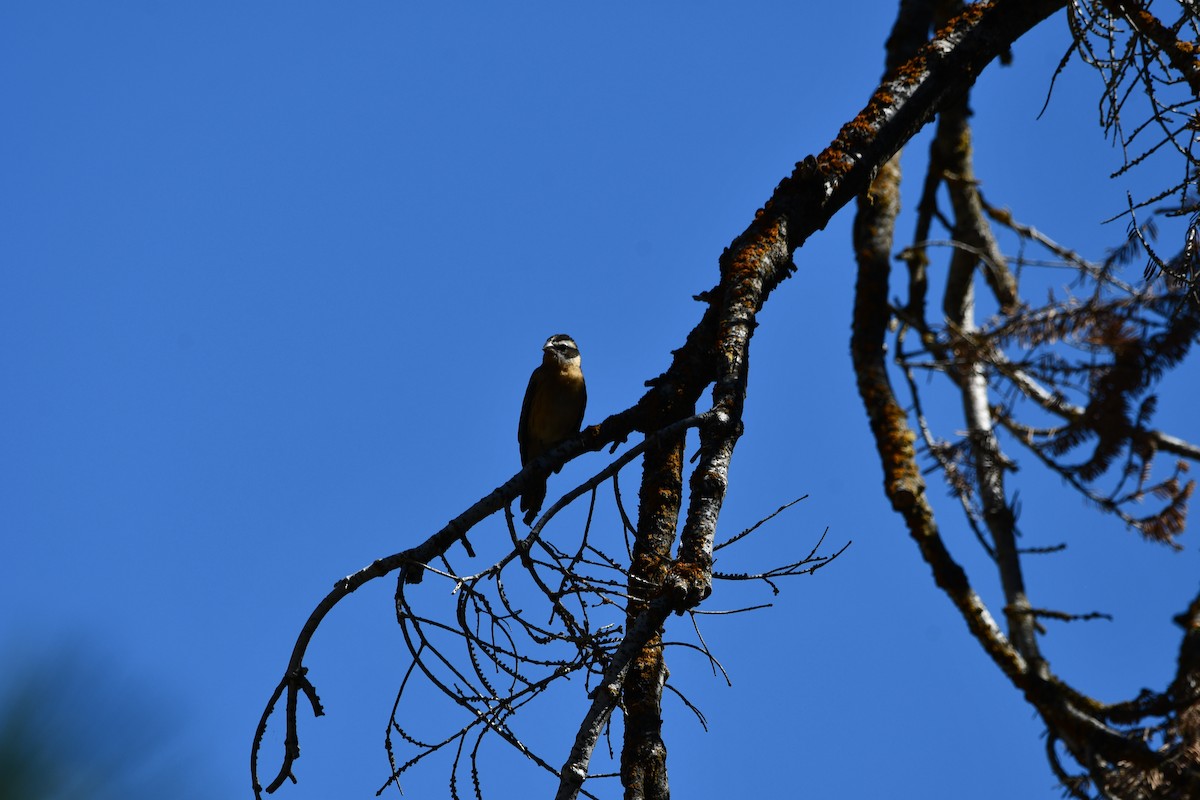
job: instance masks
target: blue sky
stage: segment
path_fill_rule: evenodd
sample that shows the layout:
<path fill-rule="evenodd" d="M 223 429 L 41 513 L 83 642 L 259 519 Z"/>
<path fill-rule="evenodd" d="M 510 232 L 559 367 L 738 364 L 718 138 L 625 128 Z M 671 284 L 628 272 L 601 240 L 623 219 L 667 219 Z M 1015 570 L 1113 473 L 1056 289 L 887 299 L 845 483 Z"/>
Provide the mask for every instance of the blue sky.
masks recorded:
<path fill-rule="evenodd" d="M 201 797 L 247 796 L 250 736 L 304 618 L 337 578 L 418 542 L 517 471 L 516 422 L 525 383 L 547 335 L 565 330 L 580 342 L 589 386 L 589 424 L 630 405 L 701 314 L 691 296 L 715 283 L 717 257 L 796 161 L 824 147 L 866 100 L 880 74 L 894 3 L 715 3 L 599 6 L 382 3 L 8 3 L 0 11 L 0 96 L 8 121 L 0 132 L 0 405 L 0 526 L 8 554 L 0 563 L 0 648 L 8 677 L 42 653 L 83 652 L 119 704 L 145 705 L 187 767 L 173 777 Z M 707 609 L 774 601 L 767 611 L 709 621 L 704 635 L 734 680 L 729 688 L 697 657 L 672 654 L 672 678 L 708 716 L 707 734 L 679 702 L 666 702 L 672 788 L 682 798 L 796 791 L 817 797 L 1058 798 L 1033 712 L 976 647 L 888 506 L 847 357 L 853 265 L 845 213 L 796 254 L 800 271 L 771 298 L 756 334 L 745 424 L 720 525 L 728 536 L 798 495 L 810 495 L 718 568 L 751 569 L 808 551 L 827 527 L 830 548 L 854 541 L 838 563 L 773 597 L 752 588 L 719 586 Z M 1072 543 L 1069 553 L 1032 563 L 1028 579 L 1035 606 L 1115 612 L 1115 621 L 1052 627 L 1044 645 L 1057 672 L 1106 701 L 1165 685 L 1180 635 L 1169 622 L 1194 593 L 1198 549 L 1188 533 L 1181 554 L 1150 546 L 1093 513 L 1032 466 L 1013 478 L 1030 544 Z M 1056 18 L 1018 45 L 1013 68 L 989 70 L 975 91 L 977 166 L 987 198 L 1093 258 L 1120 240 L 1124 224 L 1099 225 L 1124 207 L 1124 195 L 1168 180 L 1157 162 L 1120 181 L 1106 178 L 1120 161 L 1096 125 L 1097 79 L 1075 64 L 1062 76 L 1047 114 L 1036 120 L 1067 32 Z M 370 797 L 387 776 L 381 734 L 405 660 L 392 618 L 390 580 L 360 591 L 329 616 L 308 660 L 329 715 L 301 721 L 303 756 L 283 798 Z M 1200 438 L 1188 401 L 1200 375 L 1188 365 L 1163 390 L 1158 425 L 1188 439 Z M 997 583 L 950 501 L 939 518 L 954 551 L 998 610 Z M 547 755 L 560 764 L 583 698 L 579 691 L 528 720 L 529 736 L 565 745 Z M 544 780 L 498 742 L 488 760 L 494 798 Z M 407 777 L 408 797 L 446 796 L 444 763 Z M 926 138 L 906 153 L 906 207 L 912 209 Z M 562 490 L 600 465 L 598 454 L 571 465 L 550 484 Z M 97 722 L 80 700 L 80 731 Z M 494 519 L 475 538 L 504 535 Z"/>

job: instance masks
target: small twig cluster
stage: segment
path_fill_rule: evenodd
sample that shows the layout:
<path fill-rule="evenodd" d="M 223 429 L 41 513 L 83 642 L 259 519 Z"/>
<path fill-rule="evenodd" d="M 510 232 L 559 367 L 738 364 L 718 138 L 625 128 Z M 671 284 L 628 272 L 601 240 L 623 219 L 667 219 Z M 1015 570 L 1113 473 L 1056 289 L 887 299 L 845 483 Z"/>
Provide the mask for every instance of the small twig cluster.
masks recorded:
<path fill-rule="evenodd" d="M 553 516 L 565 506 L 556 504 L 522 537 L 510 512 L 505 515 L 511 550 L 479 573 L 462 574 L 443 556 L 439 567 L 426 566 L 426 573 L 450 583 L 455 600 L 452 619 L 443 619 L 447 609 L 419 612 L 407 584 L 399 580 L 396 595 L 397 618 L 411 661 L 398 690 L 385 741 L 392 773 L 380 791 L 400 782 L 402 774 L 439 751 L 452 750 L 450 795 L 458 796 L 456 784 L 463 760 L 467 760 L 475 797 L 483 796 L 478 756 L 489 735 L 504 741 L 557 779 L 560 771 L 517 733 L 514 724 L 518 714 L 560 683 L 581 674 L 586 692 L 592 694 L 622 644 L 629 601 L 648 603 L 659 593 L 659 587 L 645 585 L 643 596 L 631 598 L 628 552 L 615 557 L 593 543 L 593 514 L 600 475 L 577 486 L 590 496 L 589 514 L 569 553 L 542 536 Z M 430 719 L 405 719 L 403 699 L 418 686 L 431 687 L 465 711 L 463 724 L 432 741 L 413 734 L 412 726 L 429 727 Z M 817 547 L 801 559 L 757 574 L 713 575 L 718 579 L 765 581 L 777 592 L 773 579 L 814 572 L 839 554 L 820 556 Z M 676 646 L 699 650 L 708 662 L 719 668 L 719 662 L 701 635 L 697 617 L 765 608 L 760 605 L 728 612 L 690 611 L 698 642 L 664 642 L 663 648 Z M 703 715 L 690 700 L 668 685 L 702 721 Z M 401 741 L 414 754 L 401 761 L 398 754 Z M 738 540 L 758 528 L 757 524 L 733 539 Z"/>
<path fill-rule="evenodd" d="M 1097 508 L 1113 514 L 1148 539 L 1178 547 L 1175 538 L 1185 527 L 1187 504 L 1195 483 L 1185 479 L 1189 461 L 1200 458 L 1199 448 L 1150 426 L 1158 398 L 1151 390 L 1154 382 L 1186 356 L 1200 331 L 1200 313 L 1184 299 L 1184 290 L 1156 280 L 1136 289 L 1112 276 L 1118 254 L 1101 265 L 1073 256 L 1061 261 L 1031 259 L 1024 255 L 1009 260 L 1020 267 L 1038 264 L 1076 270 L 1076 278 L 1062 298 L 1052 295 L 1039 307 L 1023 306 L 969 331 L 951 323 L 938 329 L 901 307 L 892 310 L 904 324 L 897 333 L 896 355 L 918 412 L 922 404 L 913 371 L 945 374 L 961 385 L 963 368 L 975 363 L 984 366 L 993 420 L 1043 464 Z M 936 460 L 973 521 L 981 519 L 973 470 L 964 467 L 974 458 L 972 437 L 949 441 L 933 437 L 923 412 L 916 416 L 927 452 Z M 1015 222 L 1010 213 L 988 208 L 991 218 L 1017 234 L 1023 243 L 1041 245 L 1053 256 L 1067 251 L 1039 232 Z M 1177 456 L 1169 475 L 1152 480 L 1155 455 Z M 1162 502 L 1158 512 L 1139 516 L 1130 510 L 1152 497 Z M 1103 491 L 1096 485 L 1115 471 L 1111 486 Z M 918 334 L 918 348 L 911 347 L 909 330 Z M 1036 409 L 1036 421 L 1027 420 L 1030 408 Z"/>
<path fill-rule="evenodd" d="M 1066 4 L 1073 41 L 1059 65 L 1060 72 L 1075 56 L 1098 73 L 1102 81 L 1099 108 L 1101 126 L 1120 147 L 1124 162 L 1113 174 L 1114 178 L 1146 163 L 1169 161 L 1169 168 L 1158 170 L 1161 175 L 1173 174 L 1177 177 L 1147 197 L 1129 198 L 1126 212 L 1145 257 L 1146 280 L 1162 274 L 1182 288 L 1191 305 L 1200 304 L 1200 254 L 1196 253 L 1200 223 L 1200 201 L 1195 194 L 1200 177 L 1200 155 L 1196 148 L 1200 132 L 1200 13 L 1194 0 L 1179 0 L 1173 13 L 1139 0 L 1094 0 Z M 1171 258 L 1161 256 L 1141 234 L 1136 211 L 1161 204 L 1173 197 L 1172 205 L 1156 213 L 1187 218 L 1183 247 Z"/>

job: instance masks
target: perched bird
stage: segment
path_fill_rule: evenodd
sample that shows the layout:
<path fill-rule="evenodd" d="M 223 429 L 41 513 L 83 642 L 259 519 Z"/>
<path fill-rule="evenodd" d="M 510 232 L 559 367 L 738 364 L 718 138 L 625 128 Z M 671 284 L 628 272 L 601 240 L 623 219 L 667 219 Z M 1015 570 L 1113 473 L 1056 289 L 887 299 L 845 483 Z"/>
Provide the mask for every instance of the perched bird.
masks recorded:
<path fill-rule="evenodd" d="M 543 456 L 563 441 L 579 432 L 586 405 L 586 390 L 579 350 L 574 340 L 566 334 L 557 334 L 550 337 L 542 347 L 543 357 L 541 365 L 532 372 L 523 402 L 518 429 L 518 440 L 523 467 Z M 533 475 L 521 499 L 520 508 L 525 513 L 524 522 L 529 525 L 540 510 L 546 494 L 549 471 L 540 472 Z"/>

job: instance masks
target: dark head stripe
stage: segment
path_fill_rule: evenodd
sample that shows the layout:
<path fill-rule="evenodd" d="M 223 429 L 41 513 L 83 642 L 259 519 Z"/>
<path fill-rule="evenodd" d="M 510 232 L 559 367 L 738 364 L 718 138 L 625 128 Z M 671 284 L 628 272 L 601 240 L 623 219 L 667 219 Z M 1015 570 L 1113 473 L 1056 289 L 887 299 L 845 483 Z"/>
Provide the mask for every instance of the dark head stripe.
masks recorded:
<path fill-rule="evenodd" d="M 570 336 L 565 334 L 556 334 L 547 339 L 547 346 L 554 350 L 570 357 L 576 357 L 579 353 L 578 347 Z"/>

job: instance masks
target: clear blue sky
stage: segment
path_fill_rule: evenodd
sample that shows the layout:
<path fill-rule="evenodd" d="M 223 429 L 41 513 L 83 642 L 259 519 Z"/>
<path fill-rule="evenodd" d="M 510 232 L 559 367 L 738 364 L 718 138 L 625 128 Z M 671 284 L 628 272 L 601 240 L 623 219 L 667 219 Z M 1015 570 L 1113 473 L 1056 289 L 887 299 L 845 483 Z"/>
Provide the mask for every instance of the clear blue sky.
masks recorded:
<path fill-rule="evenodd" d="M 517 470 L 516 421 L 525 384 L 546 335 L 564 330 L 579 340 L 589 383 L 589 423 L 632 404 L 701 314 L 691 295 L 714 284 L 717 258 L 795 161 L 821 149 L 865 102 L 880 73 L 894 3 L 874 2 L 631 5 L 350 3 L 6 3 L 0 17 L 0 373 L 0 537 L 0 652 L 7 677 L 40 652 L 78 651 L 128 691 L 108 702 L 151 705 L 188 767 L 172 776 L 202 797 L 247 797 L 250 736 L 304 618 L 337 578 L 421 540 Z M 672 677 L 708 715 L 709 734 L 672 698 L 665 727 L 676 796 L 1059 798 L 1033 711 L 982 655 L 889 508 L 847 357 L 853 268 L 846 213 L 796 255 L 800 270 L 769 302 L 756 335 L 746 420 L 721 525 L 727 536 L 802 493 L 811 496 L 720 567 L 744 570 L 806 552 L 828 526 L 830 547 L 854 540 L 843 559 L 818 575 L 793 581 L 766 612 L 709 621 L 704 635 L 733 677 L 730 689 L 690 653 L 671 654 Z M 1036 606 L 1115 612 L 1115 621 L 1052 627 L 1044 644 L 1058 672 L 1106 701 L 1165 685 L 1180 636 L 1169 620 L 1191 597 L 1200 565 L 1192 532 L 1176 554 L 1101 520 L 1031 465 L 1015 477 L 1029 545 L 1070 541 L 1073 549 L 1030 566 L 1029 585 Z M 1106 178 L 1120 163 L 1096 125 L 1097 79 L 1075 64 L 1060 81 L 1048 113 L 1035 121 L 1067 34 L 1058 18 L 1018 45 L 1014 67 L 989 71 L 976 90 L 978 169 L 987 197 L 1092 258 L 1119 241 L 1124 226 L 1098 224 L 1123 208 L 1125 190 L 1166 182 L 1153 163 L 1127 181 Z M 369 798 L 387 775 L 380 735 L 404 664 L 387 579 L 344 602 L 314 641 L 309 663 L 329 716 L 301 721 L 303 756 L 280 798 Z M 998 612 L 996 582 L 951 502 L 939 518 L 955 552 Z M 1195 441 L 1194 366 L 1167 383 L 1158 425 Z M 497 742 L 490 796 L 544 796 L 527 765 Z M 529 722 L 565 756 L 583 689 L 572 705 Z M 446 796 L 441 764 L 406 779 L 408 797 Z M 708 609 L 772 600 L 764 592 L 718 586 Z M 926 138 L 906 154 L 906 207 L 912 209 Z M 572 464 L 550 491 L 596 469 L 600 455 Z M 494 520 L 474 536 L 502 535 Z M 263 754 L 271 772 L 278 743 Z"/>

